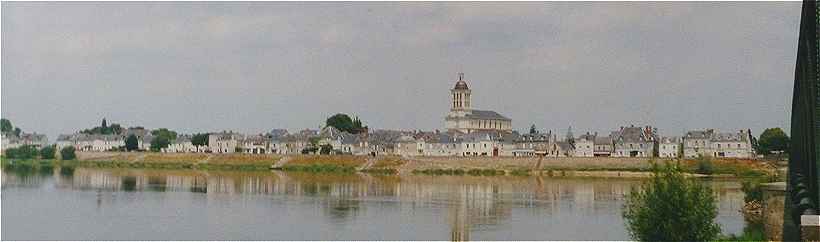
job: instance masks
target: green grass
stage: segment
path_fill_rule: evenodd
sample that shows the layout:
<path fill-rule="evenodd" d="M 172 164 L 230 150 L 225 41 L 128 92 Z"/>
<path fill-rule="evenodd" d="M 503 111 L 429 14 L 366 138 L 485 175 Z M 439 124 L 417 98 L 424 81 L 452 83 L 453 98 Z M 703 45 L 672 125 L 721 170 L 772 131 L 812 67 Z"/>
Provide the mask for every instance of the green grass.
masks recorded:
<path fill-rule="evenodd" d="M 286 171 L 300 172 L 321 173 L 353 173 L 356 171 L 354 166 L 347 166 L 328 164 L 311 164 L 307 165 L 285 165 L 281 167 L 281 170 Z"/>
<path fill-rule="evenodd" d="M 362 172 L 367 173 L 381 175 L 394 175 L 398 174 L 398 170 L 390 168 L 370 168 L 372 169 L 368 169 L 362 170 Z"/>
<path fill-rule="evenodd" d="M 458 169 L 426 169 L 422 170 L 416 170 L 412 171 L 413 174 L 430 175 L 452 175 L 459 176 L 463 175 L 480 176 L 502 176 L 506 174 L 505 170 L 487 169 L 472 169 L 468 170 Z"/>

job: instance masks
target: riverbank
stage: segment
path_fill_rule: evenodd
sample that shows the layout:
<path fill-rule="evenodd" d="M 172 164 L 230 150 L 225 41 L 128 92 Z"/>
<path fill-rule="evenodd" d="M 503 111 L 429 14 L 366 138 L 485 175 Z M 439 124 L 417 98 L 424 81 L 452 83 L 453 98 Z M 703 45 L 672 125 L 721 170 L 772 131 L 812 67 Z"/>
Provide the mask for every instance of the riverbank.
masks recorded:
<path fill-rule="evenodd" d="M 89 167 L 163 169 L 224 170 L 259 171 L 270 169 L 297 172 L 328 173 L 367 173 L 381 175 L 454 175 L 477 176 L 527 176 L 531 175 L 565 177 L 605 177 L 638 178 L 651 176 L 652 162 L 660 163 L 671 160 L 657 160 L 648 158 L 570 157 L 564 158 L 550 157 L 422 157 L 329 155 L 276 155 L 177 153 L 117 152 L 78 152 L 78 159 L 70 161 L 50 160 L 40 161 L 2 160 L 4 166 L 11 164 L 38 166 L 56 165 Z M 746 159 L 710 159 L 706 160 L 684 159 L 671 162 L 679 162 L 685 171 L 696 177 L 751 177 L 770 176 L 776 173 L 775 167 L 766 162 Z"/>

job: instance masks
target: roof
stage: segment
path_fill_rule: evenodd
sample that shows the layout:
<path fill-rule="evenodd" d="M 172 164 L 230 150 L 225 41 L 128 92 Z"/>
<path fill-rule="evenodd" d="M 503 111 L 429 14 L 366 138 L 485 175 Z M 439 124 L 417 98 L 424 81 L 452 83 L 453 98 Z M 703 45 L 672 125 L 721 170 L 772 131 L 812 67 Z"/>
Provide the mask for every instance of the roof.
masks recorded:
<path fill-rule="evenodd" d="M 459 73 L 458 76 L 458 80 L 455 85 L 454 88 L 454 90 L 467 90 L 469 89 L 466 83 L 463 79 L 464 75 L 463 73 Z"/>
<path fill-rule="evenodd" d="M 558 141 L 560 142 L 556 142 L 557 146 L 563 151 L 568 151 L 573 149 L 572 144 L 568 143 L 570 142 L 562 141 Z"/>
<path fill-rule="evenodd" d="M 496 120 L 501 120 L 510 121 L 512 120 L 494 111 L 486 110 L 471 110 L 471 113 L 467 114 L 465 118 L 474 119 Z"/>
<path fill-rule="evenodd" d="M 594 140 L 594 145 L 612 145 L 612 138 L 609 136 L 596 136 Z"/>
<path fill-rule="evenodd" d="M 713 135 L 715 130 L 709 129 L 706 130 L 692 130 L 687 132 L 685 136 L 685 138 L 690 139 L 710 139 Z"/>
<path fill-rule="evenodd" d="M 723 142 L 742 141 L 746 141 L 746 139 L 745 135 L 738 133 L 719 133 L 715 135 L 714 135 L 711 141 L 716 142 Z"/>

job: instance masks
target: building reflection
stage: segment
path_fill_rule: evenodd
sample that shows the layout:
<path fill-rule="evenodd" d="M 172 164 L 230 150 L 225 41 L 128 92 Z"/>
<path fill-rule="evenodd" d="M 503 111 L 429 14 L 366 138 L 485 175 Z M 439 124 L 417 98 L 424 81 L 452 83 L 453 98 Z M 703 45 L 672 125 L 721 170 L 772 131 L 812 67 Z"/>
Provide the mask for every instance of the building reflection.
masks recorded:
<path fill-rule="evenodd" d="M 446 211 L 439 215 L 450 228 L 451 240 L 469 240 L 471 233 L 499 228 L 513 219 L 513 209 L 525 208 L 542 216 L 553 216 L 564 213 L 583 214 L 593 216 L 610 214 L 621 209 L 624 198 L 634 186 L 639 184 L 640 180 L 606 179 L 564 179 L 544 177 L 531 177 L 515 178 L 505 177 L 439 176 L 408 176 L 404 177 L 386 176 L 292 173 L 276 171 L 268 172 L 234 172 L 118 169 L 59 168 L 48 170 L 35 170 L 28 168 L 3 168 L 2 186 L 40 186 L 53 183 L 56 188 L 98 191 L 98 206 L 105 192 L 123 191 L 164 192 L 180 192 L 201 194 L 209 198 L 227 195 L 266 195 L 287 197 L 289 201 L 297 200 L 301 203 L 314 206 L 333 222 L 343 222 L 367 213 L 367 208 L 412 211 L 418 208 L 431 208 L 435 211 Z M 711 182 L 719 203 L 719 209 L 723 211 L 737 211 L 742 203 L 743 195 L 737 182 Z"/>

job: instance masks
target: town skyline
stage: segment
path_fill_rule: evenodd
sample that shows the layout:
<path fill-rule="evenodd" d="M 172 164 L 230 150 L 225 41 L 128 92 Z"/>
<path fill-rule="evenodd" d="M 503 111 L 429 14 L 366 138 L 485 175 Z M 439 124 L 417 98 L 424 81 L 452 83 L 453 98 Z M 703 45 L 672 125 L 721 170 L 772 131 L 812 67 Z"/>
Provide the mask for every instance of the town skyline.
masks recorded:
<path fill-rule="evenodd" d="M 318 128 L 330 114 L 345 113 L 355 115 L 373 129 L 444 130 L 443 120 L 449 109 L 448 90 L 462 71 L 474 92 L 473 105 L 501 112 L 513 120 L 513 130 L 526 131 L 530 125 L 562 135 L 570 125 L 577 135 L 587 131 L 603 133 L 628 125 L 659 127 L 663 135 L 677 136 L 687 130 L 713 128 L 729 131 L 750 128 L 756 135 L 770 127 L 783 127 L 787 132 L 796 45 L 799 3 L 705 3 L 475 4 L 440 3 L 430 4 L 316 4 L 252 3 L 235 5 L 180 3 L 79 4 L 3 3 L 4 65 L 3 71 L 2 114 L 27 132 L 46 133 L 51 141 L 58 135 L 96 126 L 102 118 L 129 126 L 172 129 L 184 133 L 230 130 L 245 133 L 262 133 L 278 127 L 293 130 Z M 581 13 L 596 13 L 588 22 L 578 22 Z M 419 23 L 405 21 L 420 16 L 433 16 Z M 302 16 L 328 15 L 317 21 Z M 297 33 L 300 28 L 315 30 Z"/>

